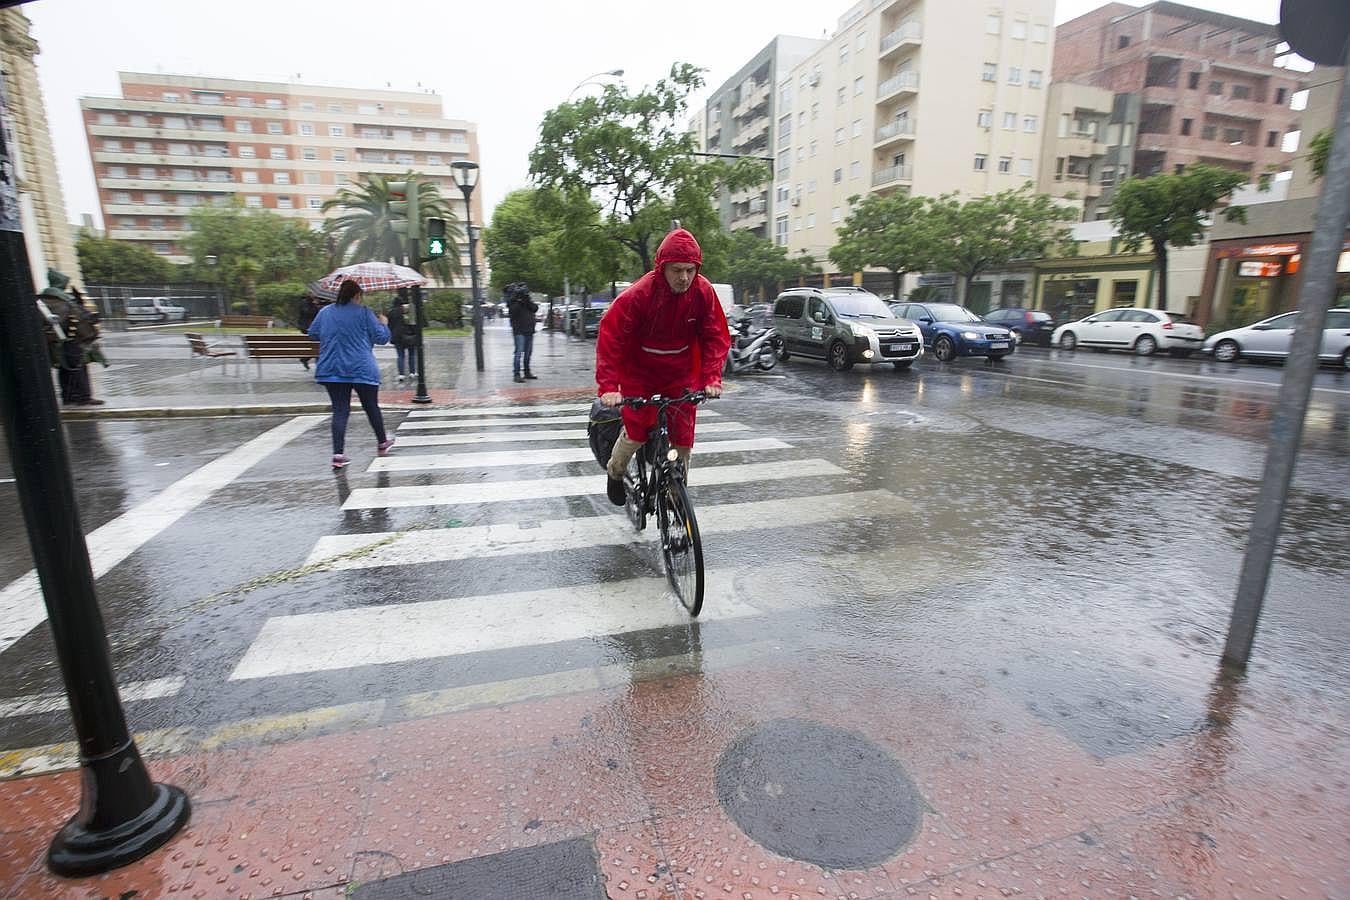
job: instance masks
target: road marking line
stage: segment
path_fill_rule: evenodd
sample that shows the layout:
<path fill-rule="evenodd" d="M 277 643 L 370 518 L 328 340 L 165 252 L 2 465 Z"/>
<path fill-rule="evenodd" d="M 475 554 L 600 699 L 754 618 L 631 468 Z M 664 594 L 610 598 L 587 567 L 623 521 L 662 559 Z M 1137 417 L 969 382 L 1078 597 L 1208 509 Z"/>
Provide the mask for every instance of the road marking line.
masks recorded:
<path fill-rule="evenodd" d="M 0 718 L 13 717 L 61 711 L 68 707 L 67 694 L 60 692 L 13 697 L 0 701 Z M 175 696 L 184 686 L 185 680 L 181 678 L 162 678 L 145 681 L 130 682 L 119 687 L 120 700 L 126 702 Z"/>
<path fill-rule="evenodd" d="M 80 764 L 79 747 L 75 741 L 0 751 L 0 779 L 41 774 L 78 768 Z M 189 728 L 184 726 L 137 733 L 132 736 L 142 756 L 160 756 L 182 753 L 193 749 L 193 743 L 188 736 Z"/>
<path fill-rule="evenodd" d="M 356 489 L 350 494 L 341 509 L 372 509 L 530 500 L 606 493 L 599 471 L 595 475 L 465 484 L 442 484 Z M 694 470 L 697 486 L 731 484 L 808 477 L 844 475 L 846 471 L 823 459 L 806 459 L 701 467 Z"/>
<path fill-rule="evenodd" d="M 416 454 L 375 458 L 366 472 L 418 472 L 436 470 L 525 465 L 542 465 L 595 460 L 589 447 L 575 448 L 528 449 L 511 451 L 494 451 L 448 454 Z M 772 437 L 701 442 L 696 445 L 695 454 L 699 457 L 712 454 L 789 448 L 793 446 Z"/>
<path fill-rule="evenodd" d="M 669 592 L 667 579 L 651 577 L 570 587 L 359 608 L 269 618 L 229 678 L 233 681 L 420 660 L 528 646 L 537 646 L 686 624 L 689 616 Z M 704 621 L 742 618 L 758 614 L 761 610 L 732 596 L 732 572 L 708 571 Z"/>
<path fill-rule="evenodd" d="M 1159 376 L 1206 381 L 1222 385 L 1240 384 L 1279 390 L 1280 382 L 1266 382 L 1213 375 L 1204 375 L 1156 370 L 1134 370 L 1118 367 L 1055 360 L 1056 364 L 1072 367 L 1092 369 L 1135 375 Z M 1328 393 L 1350 395 L 1350 390 L 1319 387 L 1314 386 L 1312 390 Z M 1075 386 L 1084 386 L 1069 382 Z"/>
<path fill-rule="evenodd" d="M 543 521 L 527 528 L 517 523 L 397 532 L 321 536 L 305 561 L 306 566 L 322 564 L 333 570 L 355 569 L 497 557 L 528 553 L 549 553 L 603 546 L 654 544 L 655 536 L 650 532 L 636 533 L 626 517 L 622 514 Z M 879 490 L 695 507 L 702 534 L 733 533 L 762 528 L 797 527 L 855 518 L 904 514 L 909 505 L 889 491 Z M 655 528 L 650 518 L 648 528 Z"/>
<path fill-rule="evenodd" d="M 571 415 L 567 416 L 545 416 L 525 418 L 496 418 L 441 421 L 437 420 L 425 421 L 405 421 L 398 427 L 400 432 L 407 430 L 432 430 L 477 427 L 493 427 L 497 426 L 512 427 L 552 424 L 581 424 L 589 421 L 589 415 Z M 699 410 L 699 419 L 715 418 L 721 415 L 714 411 Z M 411 419 L 414 413 L 407 418 Z"/>
<path fill-rule="evenodd" d="M 100 577 L 254 465 L 316 424 L 327 421 L 328 416 L 298 416 L 262 434 L 227 454 L 202 466 L 151 498 L 141 503 L 86 536 L 94 578 Z M 32 570 L 0 591 L 0 655 L 45 619 L 46 610 L 36 572 Z"/>
<path fill-rule="evenodd" d="M 588 440 L 587 430 L 580 428 L 531 431 L 517 429 L 510 431 L 473 433 L 469 434 L 416 434 L 398 438 L 398 444 L 403 447 L 414 446 L 441 446 L 498 443 L 511 443 L 521 441 L 545 441 Z M 708 422 L 698 426 L 699 435 L 713 433 L 742 432 L 751 430 L 749 425 L 733 422 Z"/>
<path fill-rule="evenodd" d="M 566 413 L 589 412 L 590 404 L 571 403 L 573 404 L 546 404 L 531 406 L 467 407 L 451 409 L 436 409 L 414 410 L 408 413 L 408 418 L 423 418 L 469 416 L 505 415 L 524 416 L 539 413 Z"/>
<path fill-rule="evenodd" d="M 264 739 L 271 741 L 287 740 L 314 735 L 327 727 L 341 725 L 344 730 L 366 727 L 378 723 L 384 714 L 386 700 L 379 699 L 242 720 L 218 727 L 200 742 L 200 748 L 208 751 L 231 745 Z"/>

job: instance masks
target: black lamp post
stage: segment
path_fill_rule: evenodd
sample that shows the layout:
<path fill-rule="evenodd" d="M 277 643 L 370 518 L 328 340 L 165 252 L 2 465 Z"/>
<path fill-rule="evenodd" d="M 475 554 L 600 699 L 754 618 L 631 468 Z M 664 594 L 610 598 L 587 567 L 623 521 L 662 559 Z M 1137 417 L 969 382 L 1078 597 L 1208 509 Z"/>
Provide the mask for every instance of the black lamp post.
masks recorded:
<path fill-rule="evenodd" d="M 476 257 L 477 229 L 471 224 L 472 217 L 470 199 L 477 182 L 479 167 L 477 163 L 467 160 L 458 160 L 451 163 L 453 178 L 463 194 L 466 207 L 465 222 L 469 245 L 475 360 L 477 371 L 484 371 L 483 344 L 483 314 L 479 292 L 479 279 Z"/>

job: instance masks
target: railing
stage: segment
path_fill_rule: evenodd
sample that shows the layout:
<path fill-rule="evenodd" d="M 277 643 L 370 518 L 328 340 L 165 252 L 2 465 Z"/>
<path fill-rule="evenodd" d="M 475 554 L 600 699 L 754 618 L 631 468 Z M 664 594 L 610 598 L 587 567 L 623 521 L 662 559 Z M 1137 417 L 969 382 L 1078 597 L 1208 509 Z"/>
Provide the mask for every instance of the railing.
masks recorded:
<path fill-rule="evenodd" d="M 883 37 L 880 43 L 880 51 L 883 55 L 889 50 L 905 42 L 919 42 L 922 38 L 922 28 L 919 22 L 907 22 Z"/>
<path fill-rule="evenodd" d="M 917 73 L 906 72 L 895 76 L 881 83 L 878 87 L 877 93 L 878 99 L 903 90 L 917 91 L 919 86 L 919 77 Z"/>
<path fill-rule="evenodd" d="M 879 170 L 874 173 L 872 184 L 876 187 L 896 181 L 907 181 L 912 180 L 912 167 L 908 165 L 898 165 Z"/>
<path fill-rule="evenodd" d="M 913 120 L 907 119 L 902 119 L 891 122 L 877 129 L 875 141 L 880 142 L 899 136 L 913 136 L 915 132 L 915 126 Z"/>

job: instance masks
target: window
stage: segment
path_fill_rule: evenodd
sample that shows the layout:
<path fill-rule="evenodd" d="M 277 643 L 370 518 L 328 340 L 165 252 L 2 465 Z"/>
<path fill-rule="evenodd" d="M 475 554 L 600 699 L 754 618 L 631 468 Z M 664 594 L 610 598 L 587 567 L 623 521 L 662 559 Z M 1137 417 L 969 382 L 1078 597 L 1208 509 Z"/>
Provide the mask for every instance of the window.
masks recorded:
<path fill-rule="evenodd" d="M 132 202 L 130 192 L 121 191 L 113 193 L 113 204 L 129 204 Z"/>
<path fill-rule="evenodd" d="M 97 119 L 97 123 L 101 125 L 115 125 L 117 121 L 116 115 L 111 113 L 99 113 Z"/>
<path fill-rule="evenodd" d="M 207 180 L 211 182 L 227 182 L 231 180 L 230 173 L 224 170 L 209 170 Z"/>
<path fill-rule="evenodd" d="M 1127 35 L 1120 35 L 1117 40 L 1117 49 L 1125 49 L 1131 44 L 1131 38 Z"/>
<path fill-rule="evenodd" d="M 151 143 L 146 141 L 136 141 L 134 147 L 134 152 L 137 154 L 147 155 L 152 153 L 153 149 Z"/>
<path fill-rule="evenodd" d="M 973 167 L 975 171 L 985 171 L 987 168 L 987 160 L 988 158 L 986 154 L 976 154 L 974 157 L 974 165 Z"/>
<path fill-rule="evenodd" d="M 308 197 L 306 202 L 309 209 L 321 209 L 323 202 L 322 197 Z"/>
<path fill-rule="evenodd" d="M 998 161 L 998 172 L 1004 174 L 1010 173 L 1011 169 L 1012 159 L 1009 157 L 1000 157 Z"/>
<path fill-rule="evenodd" d="M 312 112 L 316 111 L 316 104 L 311 101 L 302 101 L 299 107 L 302 112 Z"/>
<path fill-rule="evenodd" d="M 1184 173 L 1186 167 L 1184 163 L 1175 163 L 1174 166 L 1174 170 L 1173 174 L 1180 175 Z"/>
<path fill-rule="evenodd" d="M 1232 91 L 1231 98 L 1237 100 L 1245 100 L 1250 99 L 1251 91 L 1250 86 L 1241 84 L 1232 86 Z"/>
<path fill-rule="evenodd" d="M 1193 126 L 1193 118 L 1182 118 L 1181 123 L 1180 134 L 1184 136 L 1188 136 L 1192 134 Z"/>
<path fill-rule="evenodd" d="M 107 170 L 107 177 L 111 178 L 122 179 L 127 178 L 127 169 L 123 166 L 110 166 Z"/>
<path fill-rule="evenodd" d="M 1032 40 L 1035 42 L 1044 43 L 1048 41 L 1048 26 L 1043 24 L 1034 24 L 1031 29 Z"/>
<path fill-rule="evenodd" d="M 833 183 L 838 184 L 842 182 L 843 178 L 843 168 L 835 168 L 833 171 Z"/>
<path fill-rule="evenodd" d="M 817 188 L 817 183 L 816 179 L 810 179 L 807 183 L 807 192 L 808 194 L 816 192 Z"/>
<path fill-rule="evenodd" d="M 1222 96 L 1224 88 L 1224 83 L 1220 81 L 1210 81 L 1208 91 L 1210 95 L 1218 96 Z"/>
<path fill-rule="evenodd" d="M 161 217 L 153 217 L 149 219 L 149 227 L 153 230 L 164 230 L 165 226 L 165 219 Z"/>
<path fill-rule="evenodd" d="M 1013 112 L 1005 112 L 1003 116 L 1003 121 L 1002 126 L 1004 130 L 1015 130 L 1017 122 L 1017 114 Z"/>
<path fill-rule="evenodd" d="M 864 31 L 860 31 L 855 40 L 855 52 L 861 53 L 865 51 L 867 43 L 867 34 L 865 30 Z"/>
<path fill-rule="evenodd" d="M 252 124 L 251 120 L 239 119 L 235 121 L 235 131 L 238 133 L 252 133 Z"/>
<path fill-rule="evenodd" d="M 798 217 L 793 220 L 793 230 L 799 232 L 801 231 L 802 227 L 802 221 L 801 217 Z"/>
<path fill-rule="evenodd" d="M 1275 90 L 1274 103 L 1277 105 L 1285 105 L 1287 96 L 1287 89 L 1282 87 Z"/>
<path fill-rule="evenodd" d="M 192 181 L 195 177 L 193 170 L 177 168 L 173 170 L 173 180 L 182 181 Z"/>
<path fill-rule="evenodd" d="M 286 147 L 271 147 L 269 153 L 270 159 L 283 160 L 288 158 Z"/>
<path fill-rule="evenodd" d="M 784 246 L 788 243 L 788 218 L 784 216 L 776 218 L 775 223 L 775 245 Z"/>
<path fill-rule="evenodd" d="M 139 167 L 138 176 L 141 180 L 152 180 L 156 178 L 157 170 L 153 167 Z"/>
<path fill-rule="evenodd" d="M 252 146 L 242 145 L 238 147 L 238 156 L 241 158 L 247 158 L 251 159 L 256 157 L 256 149 Z"/>
<path fill-rule="evenodd" d="M 291 184 L 291 177 L 289 172 L 275 172 L 273 175 L 273 184 L 286 185 Z"/>
<path fill-rule="evenodd" d="M 1188 80 L 1187 84 L 1189 89 L 1198 89 L 1201 77 L 1201 73 L 1197 71 L 1188 72 Z"/>
<path fill-rule="evenodd" d="M 778 124 L 778 139 L 781 141 L 786 141 L 790 138 L 792 130 L 792 117 L 790 114 L 780 117 Z"/>
<path fill-rule="evenodd" d="M 262 197 L 257 195 L 249 195 L 245 197 L 245 206 L 249 208 L 262 208 Z"/>
<path fill-rule="evenodd" d="M 1008 70 L 1008 84 L 1022 84 L 1022 73 L 1020 67 L 1010 66 Z"/>
<path fill-rule="evenodd" d="M 1203 125 L 1201 135 L 1203 140 L 1215 140 L 1217 136 L 1217 126 L 1213 125 Z"/>
<path fill-rule="evenodd" d="M 302 149 L 302 159 L 307 160 L 318 160 L 317 148 L 308 147 Z"/>
<path fill-rule="evenodd" d="M 1001 15 L 986 15 L 986 33 L 996 35 L 1001 33 Z"/>
<path fill-rule="evenodd" d="M 315 129 L 313 123 L 301 123 L 299 127 L 299 133 L 303 136 L 313 136 L 315 133 Z"/>
<path fill-rule="evenodd" d="M 835 130 L 834 143 L 838 145 L 843 144 L 845 137 L 844 129 L 840 128 Z"/>
<path fill-rule="evenodd" d="M 438 154 L 427 154 L 426 159 L 426 164 L 430 166 L 438 166 L 442 164 L 442 156 Z"/>
<path fill-rule="evenodd" d="M 343 185 L 349 183 L 349 176 L 345 173 L 334 173 L 334 183 L 338 185 Z"/>
<path fill-rule="evenodd" d="M 173 92 L 164 92 L 161 96 L 162 102 L 179 102 L 181 98 L 180 94 Z"/>
<path fill-rule="evenodd" d="M 977 127 L 989 128 L 992 124 L 992 110 L 981 110 L 977 112 Z"/>
<path fill-rule="evenodd" d="M 1038 121 L 1038 117 L 1033 115 L 1023 117 L 1023 131 L 1029 133 L 1033 133 L 1037 131 Z"/>
<path fill-rule="evenodd" d="M 850 179 L 857 179 L 861 177 L 861 162 L 856 160 L 850 163 Z"/>
<path fill-rule="evenodd" d="M 810 116 L 813 121 L 817 119 L 819 114 L 819 102 L 813 102 L 811 106 L 811 112 Z"/>
<path fill-rule="evenodd" d="M 331 156 L 333 161 L 346 162 L 346 152 L 342 149 L 336 149 L 332 151 Z"/>
<path fill-rule="evenodd" d="M 265 104 L 266 108 L 271 109 L 285 109 L 283 102 L 279 99 L 276 98 L 266 99 Z"/>
<path fill-rule="evenodd" d="M 201 149 L 202 155 L 213 158 L 224 158 L 229 156 L 228 147 L 224 145 L 208 145 Z"/>
<path fill-rule="evenodd" d="M 818 143 L 816 140 L 812 140 L 809 145 L 809 154 L 811 157 L 815 157 L 817 153 Z"/>
<path fill-rule="evenodd" d="M 1244 129 L 1238 128 L 1224 128 L 1224 140 L 1230 144 L 1243 144 L 1247 142 L 1247 135 Z"/>
<path fill-rule="evenodd" d="M 855 119 L 852 124 L 852 131 L 851 133 L 852 137 L 857 137 L 861 136 L 863 132 L 862 121 L 861 119 Z"/>
<path fill-rule="evenodd" d="M 154 242 L 152 246 L 154 254 L 167 255 L 172 253 L 170 242 Z"/>
<path fill-rule="evenodd" d="M 255 105 L 252 97 L 246 96 L 238 96 L 236 99 L 236 105 L 240 107 L 249 108 L 253 107 Z"/>
<path fill-rule="evenodd" d="M 259 176 L 257 170 L 244 170 L 242 173 L 242 179 L 244 183 L 251 184 L 255 184 L 259 182 Z"/>
<path fill-rule="evenodd" d="M 148 117 L 142 114 L 131 114 L 129 117 L 129 124 L 133 127 L 148 127 Z"/>
<path fill-rule="evenodd" d="M 277 201 L 277 209 L 292 209 L 293 205 L 292 198 L 289 196 L 278 196 Z"/>
<path fill-rule="evenodd" d="M 1279 135 L 1278 131 L 1268 131 L 1266 143 L 1266 147 L 1273 147 L 1277 146 Z"/>
<path fill-rule="evenodd" d="M 1030 88 L 1041 88 L 1043 80 L 1043 70 L 1029 70 L 1027 80 L 1027 86 Z"/>
<path fill-rule="evenodd" d="M 791 159 L 790 154 L 790 150 L 784 149 L 777 154 L 776 169 L 776 173 L 779 177 L 786 175 L 790 172 L 790 165 Z"/>
<path fill-rule="evenodd" d="M 442 139 L 442 133 L 437 131 L 427 131 L 424 136 L 424 140 L 428 142 L 440 142 Z M 462 132 L 455 132 L 448 141 L 454 143 L 467 143 Z"/>
<path fill-rule="evenodd" d="M 282 123 L 278 122 L 267 122 L 267 134 L 278 135 L 283 133 Z"/>
<path fill-rule="evenodd" d="M 103 150 L 107 152 L 121 152 L 122 150 L 121 140 L 104 140 L 103 145 Z"/>
<path fill-rule="evenodd" d="M 163 202 L 162 194 L 153 192 L 144 194 L 144 203 L 148 205 L 162 205 Z"/>
<path fill-rule="evenodd" d="M 1025 177 L 1030 177 L 1032 173 L 1032 160 L 1029 158 L 1021 158 L 1018 160 L 1017 175 Z"/>
<path fill-rule="evenodd" d="M 997 75 L 997 64 L 985 62 L 982 66 L 982 72 L 981 77 L 984 82 L 992 82 L 996 81 Z"/>
<path fill-rule="evenodd" d="M 345 136 L 345 128 L 341 125 L 329 125 L 329 133 L 330 137 L 341 137 Z"/>
<path fill-rule="evenodd" d="M 845 103 L 846 97 L 846 88 L 841 86 L 837 89 L 836 96 L 836 105 L 841 106 Z"/>
<path fill-rule="evenodd" d="M 854 81 L 854 96 L 858 96 L 864 94 L 864 82 L 865 80 L 863 76 L 857 76 Z"/>
<path fill-rule="evenodd" d="M 185 130 L 187 127 L 187 121 L 185 118 L 176 116 L 165 116 L 163 119 L 163 127 L 166 129 L 174 129 Z"/>
<path fill-rule="evenodd" d="M 1027 22 L 1024 20 L 1014 20 L 1011 27 L 1010 36 L 1014 39 L 1025 39 L 1027 35 Z"/>
<path fill-rule="evenodd" d="M 816 216 L 815 213 L 809 213 L 806 219 L 806 227 L 809 229 L 814 228 Z"/>
<path fill-rule="evenodd" d="M 848 59 L 849 49 L 847 43 L 842 43 L 839 48 L 838 60 L 841 65 L 846 63 Z"/>
<path fill-rule="evenodd" d="M 841 207 L 833 207 L 831 213 L 831 222 L 837 222 L 841 221 Z"/>
<path fill-rule="evenodd" d="M 789 186 L 785 185 L 781 185 L 776 188 L 775 201 L 780 204 L 789 202 L 789 200 L 791 191 Z"/>
<path fill-rule="evenodd" d="M 797 123 L 798 127 L 804 127 L 806 122 L 806 116 L 807 114 L 805 110 L 801 110 L 798 112 L 798 116 Z"/>

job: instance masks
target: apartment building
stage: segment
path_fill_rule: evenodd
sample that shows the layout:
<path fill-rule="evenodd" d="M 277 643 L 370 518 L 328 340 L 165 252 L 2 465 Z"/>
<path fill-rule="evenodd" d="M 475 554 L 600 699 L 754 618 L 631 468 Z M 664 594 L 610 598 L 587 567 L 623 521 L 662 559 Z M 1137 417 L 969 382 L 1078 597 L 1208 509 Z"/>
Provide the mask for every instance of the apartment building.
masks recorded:
<path fill-rule="evenodd" d="M 820 40 L 778 35 L 710 96 L 699 129 L 700 145 L 707 153 L 773 159 L 777 142 L 775 124 L 791 117 L 791 97 L 781 101 L 775 87 L 783 76 L 826 42 Z M 724 229 L 749 229 L 761 237 L 769 237 L 768 224 L 772 219 L 770 187 L 763 185 L 734 192 L 722 191 L 718 199 L 719 213 Z"/>
<path fill-rule="evenodd" d="M 1299 114 L 1290 107 L 1294 95 L 1309 85 L 1305 74 L 1278 65 L 1279 33 L 1273 25 L 1159 0 L 1141 8 L 1113 2 L 1057 27 L 1052 79 L 1106 89 L 1113 97 L 1104 140 L 1093 140 L 1090 147 L 1055 149 L 1052 172 L 1090 171 L 1096 192 L 1084 213 L 1097 219 L 1105 215 L 1116 185 L 1129 176 L 1174 172 L 1195 161 L 1237 170 L 1256 178 L 1267 172 L 1289 170 L 1298 138 Z M 1073 120 L 1075 111 L 1063 106 L 1051 114 Z"/>
<path fill-rule="evenodd" d="M 1103 172 L 1107 155 L 1107 144 L 1115 98 L 1110 90 L 1067 81 L 1051 83 L 1047 95 L 1046 134 L 1039 165 L 1038 191 L 1074 204 L 1080 211 L 1080 221 L 1094 221 L 1105 217 L 1108 204 L 1103 204 Z"/>
<path fill-rule="evenodd" d="M 773 238 L 794 254 L 808 252 L 830 272 L 827 255 L 854 196 L 903 190 L 928 197 L 952 192 L 968 198 L 1035 183 L 1045 129 L 1046 94 L 1054 48 L 1052 0 L 866 0 L 841 16 L 835 35 L 779 82 L 777 95 L 781 105 L 791 104 L 791 118 L 780 116 L 776 124 Z"/>
<path fill-rule="evenodd" d="M 463 159 L 479 160 L 476 124 L 444 117 L 441 97 L 435 93 L 353 89 L 198 77 L 120 72 L 121 98 L 80 98 L 106 233 L 114 239 L 135 241 L 174 262 L 188 262 L 183 245 L 189 212 L 197 206 L 229 204 L 238 195 L 246 206 L 304 219 L 317 229 L 323 222 L 322 204 L 364 174 L 401 175 L 412 169 L 437 182 L 461 221 L 464 215 L 462 196 L 452 179 L 450 163 Z M 482 224 L 481 185 L 472 196 L 472 223 Z"/>

